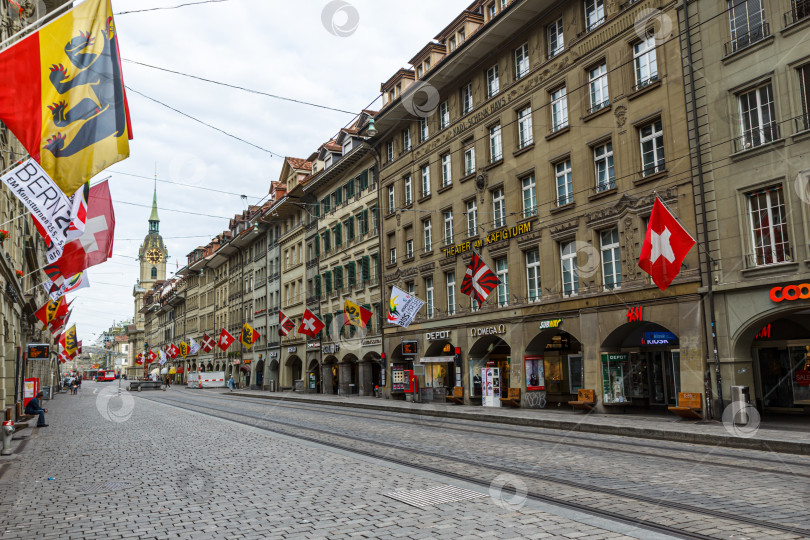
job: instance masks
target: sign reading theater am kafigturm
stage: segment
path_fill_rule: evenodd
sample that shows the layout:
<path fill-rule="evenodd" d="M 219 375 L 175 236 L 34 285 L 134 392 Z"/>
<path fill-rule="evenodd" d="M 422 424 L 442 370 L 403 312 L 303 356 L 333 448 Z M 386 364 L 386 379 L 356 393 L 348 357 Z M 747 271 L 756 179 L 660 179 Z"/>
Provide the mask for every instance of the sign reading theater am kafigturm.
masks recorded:
<path fill-rule="evenodd" d="M 480 239 L 473 241 L 467 241 L 456 245 L 443 248 L 444 257 L 454 256 L 468 251 L 474 248 L 478 249 L 486 245 L 501 241 L 531 232 L 531 228 L 532 222 L 526 222 L 513 227 L 505 228 L 489 234 L 485 239 Z"/>

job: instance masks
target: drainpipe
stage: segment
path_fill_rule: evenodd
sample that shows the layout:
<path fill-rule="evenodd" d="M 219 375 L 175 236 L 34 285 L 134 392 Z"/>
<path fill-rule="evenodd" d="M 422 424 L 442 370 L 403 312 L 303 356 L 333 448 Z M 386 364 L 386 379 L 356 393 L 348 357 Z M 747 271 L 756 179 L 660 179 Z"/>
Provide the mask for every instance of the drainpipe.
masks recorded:
<path fill-rule="evenodd" d="M 708 229 L 706 213 L 706 206 L 701 144 L 698 123 L 697 104 L 694 77 L 693 59 L 692 55 L 688 0 L 683 0 L 687 55 L 690 79 L 690 97 L 692 104 L 692 114 L 693 132 L 696 148 L 698 183 L 700 200 L 700 214 L 702 218 L 702 241 L 705 258 L 707 281 L 708 286 L 705 298 L 708 300 L 711 329 L 711 335 L 715 373 L 716 398 L 718 406 L 716 412 L 719 419 L 723 406 L 723 394 L 722 389 L 721 366 L 718 353 L 717 330 L 716 324 L 715 305 L 713 291 L 713 283 L 712 262 L 709 249 Z M 715 416 L 712 409 L 712 401 L 707 397 L 707 416 L 711 418 Z"/>

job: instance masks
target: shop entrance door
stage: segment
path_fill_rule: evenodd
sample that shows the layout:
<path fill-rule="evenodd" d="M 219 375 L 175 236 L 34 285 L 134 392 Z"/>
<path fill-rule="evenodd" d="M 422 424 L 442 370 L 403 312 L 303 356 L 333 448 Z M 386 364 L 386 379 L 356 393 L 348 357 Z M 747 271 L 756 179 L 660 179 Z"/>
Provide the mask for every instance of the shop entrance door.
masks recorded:
<path fill-rule="evenodd" d="M 679 353 L 674 351 L 656 351 L 647 353 L 647 360 L 649 377 L 650 405 L 657 406 L 676 406 L 677 393 L 680 386 L 679 359 Z"/>

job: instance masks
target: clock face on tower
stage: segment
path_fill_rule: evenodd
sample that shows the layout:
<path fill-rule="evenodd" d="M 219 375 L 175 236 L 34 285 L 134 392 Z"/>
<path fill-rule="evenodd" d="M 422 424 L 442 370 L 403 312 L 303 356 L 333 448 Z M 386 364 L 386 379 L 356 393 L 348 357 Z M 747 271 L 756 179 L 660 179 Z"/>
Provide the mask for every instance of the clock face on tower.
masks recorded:
<path fill-rule="evenodd" d="M 161 262 L 163 258 L 162 252 L 159 249 L 153 248 L 147 251 L 145 255 L 146 260 L 151 263 L 155 264 Z"/>

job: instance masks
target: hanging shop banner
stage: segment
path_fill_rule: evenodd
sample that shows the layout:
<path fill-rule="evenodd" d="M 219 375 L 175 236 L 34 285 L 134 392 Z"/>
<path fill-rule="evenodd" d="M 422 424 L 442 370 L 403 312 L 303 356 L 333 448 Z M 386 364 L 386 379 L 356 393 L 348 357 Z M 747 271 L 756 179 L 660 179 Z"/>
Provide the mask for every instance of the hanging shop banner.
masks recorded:
<path fill-rule="evenodd" d="M 604 403 L 629 403 L 630 399 L 626 397 L 624 385 L 624 370 L 630 356 L 626 354 L 610 353 L 604 353 L 601 355 L 602 365 L 603 393 L 603 399 Z"/>
<path fill-rule="evenodd" d="M 63 248 L 68 239 L 68 230 L 71 224 L 72 202 L 63 192 L 36 161 L 29 159 L 6 174 L 2 176 L 1 180 L 31 213 L 34 219 L 41 225 L 43 234 L 49 249 L 46 255 L 48 263 L 53 263 L 61 256 Z"/>
<path fill-rule="evenodd" d="M 388 322 L 406 328 L 410 325 L 414 318 L 425 302 L 417 298 L 394 286 L 392 290 L 389 305 L 389 312 L 387 318 Z"/>

